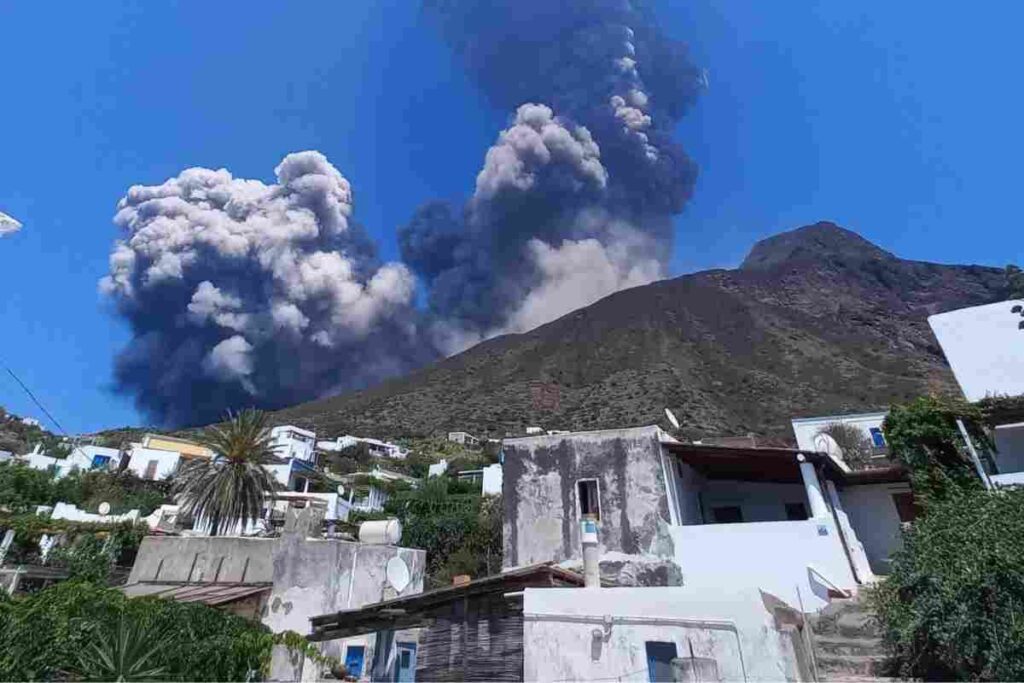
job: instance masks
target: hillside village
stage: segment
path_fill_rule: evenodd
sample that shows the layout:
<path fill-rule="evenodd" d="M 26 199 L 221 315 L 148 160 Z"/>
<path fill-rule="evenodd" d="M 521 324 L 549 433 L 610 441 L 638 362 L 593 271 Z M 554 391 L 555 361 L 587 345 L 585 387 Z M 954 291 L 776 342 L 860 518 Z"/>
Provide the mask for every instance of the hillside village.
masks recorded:
<path fill-rule="evenodd" d="M 820 416 L 792 415 L 788 443 L 752 434 L 690 438 L 670 408 L 656 424 L 587 431 L 550 430 L 537 425 L 496 440 L 460 430 L 416 439 L 326 434 L 246 412 L 233 420 L 255 419 L 272 455 L 258 466 L 268 478 L 257 515 L 236 521 L 188 515 L 180 485 L 197 463 L 234 463 L 209 437 L 210 429 L 231 429 L 232 423 L 179 434 L 122 430 L 69 437 L 46 432 L 34 419 L 3 414 L 0 435 L 9 449 L 0 455 L 0 581 L 9 596 L 40 595 L 80 579 L 81 566 L 106 566 L 99 576 L 126 598 L 202 604 L 302 640 L 277 642 L 265 673 L 270 681 L 330 676 L 354 680 L 591 680 L 610 676 L 661 680 L 833 680 L 891 673 L 893 650 L 869 598 L 902 561 L 904 540 L 932 504 L 923 483 L 936 477 L 936 463 L 923 467 L 900 424 L 916 411 L 930 411 L 949 428 L 949 442 L 930 442 L 924 452 L 950 448 L 949 476 L 998 500 L 1024 483 L 1024 411 L 1015 399 L 993 399 L 994 393 L 1024 394 L 1024 364 L 994 354 L 980 365 L 972 343 L 996 345 L 1010 315 L 1010 301 L 936 314 L 928 320 L 969 403 L 923 397 L 887 411 Z M 991 368 L 1000 363 L 1005 375 L 993 384 Z"/>

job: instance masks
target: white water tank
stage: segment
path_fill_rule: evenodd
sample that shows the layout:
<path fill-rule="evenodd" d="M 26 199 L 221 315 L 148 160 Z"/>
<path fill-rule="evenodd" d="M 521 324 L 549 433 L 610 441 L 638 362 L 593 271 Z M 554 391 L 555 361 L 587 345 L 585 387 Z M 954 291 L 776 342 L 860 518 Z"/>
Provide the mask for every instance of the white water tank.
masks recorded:
<path fill-rule="evenodd" d="M 358 535 L 359 541 L 366 544 L 389 545 L 396 545 L 400 542 L 402 529 L 401 524 L 398 519 L 391 519 L 383 520 L 367 521 L 360 524 Z"/>

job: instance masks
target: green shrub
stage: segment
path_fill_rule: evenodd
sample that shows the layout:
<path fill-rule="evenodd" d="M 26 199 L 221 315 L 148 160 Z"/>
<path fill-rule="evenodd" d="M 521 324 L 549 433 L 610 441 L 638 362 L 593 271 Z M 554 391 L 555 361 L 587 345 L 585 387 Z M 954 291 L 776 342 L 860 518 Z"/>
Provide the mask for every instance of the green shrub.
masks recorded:
<path fill-rule="evenodd" d="M 992 449 L 991 441 L 984 430 L 982 413 L 977 407 L 962 401 L 929 396 L 919 398 L 907 404 L 892 406 L 883 424 L 883 429 L 891 454 L 908 468 L 916 499 L 926 509 L 932 502 L 961 491 L 971 491 L 983 488 L 958 428 L 956 420 L 962 419 L 976 447 L 985 457 Z"/>
<path fill-rule="evenodd" d="M 941 499 L 934 499 L 927 510 L 904 535 L 904 548 L 895 555 L 890 576 L 875 590 L 872 597 L 901 676 L 931 680 L 1024 680 L 1024 500 L 1024 489 L 989 493 L 973 487 Z"/>
<path fill-rule="evenodd" d="M 149 658 L 148 667 L 161 670 L 160 678 L 168 680 L 246 680 L 256 672 L 265 671 L 273 645 L 278 639 L 261 625 L 197 603 L 184 603 L 154 598 L 128 599 L 119 591 L 83 581 L 68 581 L 34 594 L 14 598 L 0 597 L 0 680 L 48 680 L 89 677 L 93 672 L 84 669 L 81 655 L 96 643 L 117 632 L 124 618 L 146 632 L 162 634 L 162 647 Z"/>

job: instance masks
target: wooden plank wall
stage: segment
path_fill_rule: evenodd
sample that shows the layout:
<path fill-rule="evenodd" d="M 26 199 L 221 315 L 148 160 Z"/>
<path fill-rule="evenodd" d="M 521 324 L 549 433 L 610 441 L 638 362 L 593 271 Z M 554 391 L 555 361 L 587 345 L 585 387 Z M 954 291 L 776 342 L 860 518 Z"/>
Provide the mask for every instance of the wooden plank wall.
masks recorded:
<path fill-rule="evenodd" d="M 416 679 L 423 681 L 521 681 L 523 677 L 523 623 L 521 598 L 506 599 L 502 593 L 492 593 L 462 599 L 454 602 L 446 609 L 436 614 L 431 624 L 422 632 L 417 657 Z"/>

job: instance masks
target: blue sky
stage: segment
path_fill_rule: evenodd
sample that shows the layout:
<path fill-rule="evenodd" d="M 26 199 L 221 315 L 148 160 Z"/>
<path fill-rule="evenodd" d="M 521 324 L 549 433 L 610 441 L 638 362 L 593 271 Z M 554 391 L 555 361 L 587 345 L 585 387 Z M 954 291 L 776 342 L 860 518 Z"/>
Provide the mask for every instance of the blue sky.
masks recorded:
<path fill-rule="evenodd" d="M 375 235 L 385 258 L 397 256 L 394 232 L 426 198 L 468 196 L 486 150 L 510 115 L 488 107 L 409 0 L 279 3 L 55 2 L 0 0 L 0 63 L 4 64 L 0 110 L 0 209 L 22 220 L 25 229 L 0 241 L 2 339 L 0 359 L 16 371 L 68 429 L 78 431 L 141 422 L 130 401 L 109 391 L 112 359 L 129 336 L 96 291 L 116 232 L 111 222 L 116 202 L 133 183 L 156 184 L 190 166 L 226 167 L 237 176 L 273 180 L 273 168 L 290 150 L 319 149 L 354 184 L 357 218 Z M 972 7 L 879 2 L 835 3 L 664 2 L 657 5 L 666 31 L 689 42 L 696 61 L 708 69 L 710 87 L 677 134 L 702 169 L 694 199 L 678 222 L 673 274 L 736 264 L 759 237 L 822 219 L 835 220 L 904 257 L 944 262 L 1002 265 L 1023 260 L 1016 232 L 1023 96 L 1015 84 L 1023 49 L 1016 34 L 1024 7 L 995 3 Z M 42 416 L 10 379 L 0 375 L 0 404 L 22 414 Z"/>

